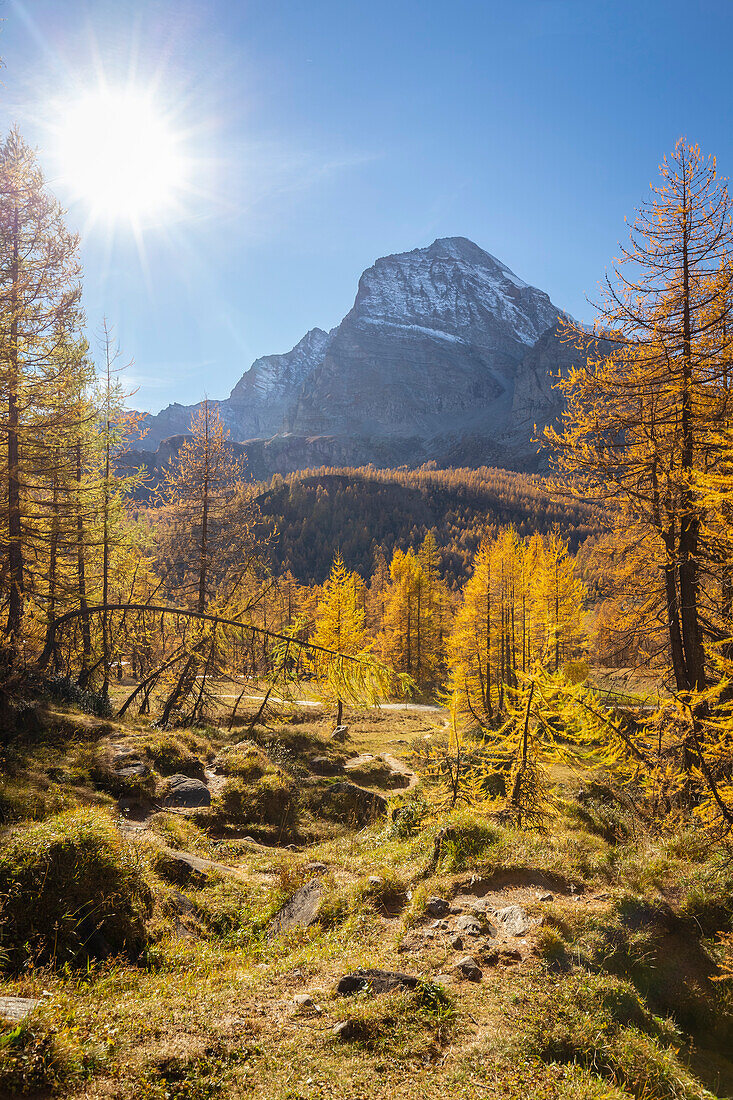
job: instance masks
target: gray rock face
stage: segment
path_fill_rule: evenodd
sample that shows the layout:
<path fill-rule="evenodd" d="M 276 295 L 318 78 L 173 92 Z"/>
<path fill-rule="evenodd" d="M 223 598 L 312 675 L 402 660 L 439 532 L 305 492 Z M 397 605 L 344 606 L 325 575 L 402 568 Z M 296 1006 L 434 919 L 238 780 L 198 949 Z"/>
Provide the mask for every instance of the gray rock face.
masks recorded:
<path fill-rule="evenodd" d="M 333 333 L 322 362 L 300 394 L 293 411 L 286 417 L 286 429 L 297 435 L 336 434 L 430 438 L 457 427 L 462 432 L 480 407 L 484 426 L 488 418 L 496 425 L 511 407 L 513 368 L 560 313 L 545 293 L 522 282 L 506 266 L 465 238 L 447 238 L 435 241 L 429 248 L 381 258 L 361 276 L 354 307 Z"/>
<path fill-rule="evenodd" d="M 317 465 L 415 465 L 433 458 L 443 464 L 506 464 L 523 468 L 537 461 L 530 441 L 537 410 L 556 416 L 557 397 L 548 380 L 550 373 L 566 365 L 569 350 L 552 336 L 560 311 L 544 292 L 523 282 L 497 259 L 464 237 L 439 238 L 428 247 L 380 258 L 361 276 L 354 306 L 334 330 L 313 329 L 289 352 L 257 359 L 218 407 L 234 443 L 244 442 L 250 472 L 256 479 Z M 149 468 L 159 469 L 179 444 L 197 407 L 174 404 L 146 420 L 145 460 Z M 149 455 L 161 448 L 160 460 Z"/>
<path fill-rule="evenodd" d="M 228 399 L 216 402 L 222 419 L 235 441 L 258 438 L 268 439 L 282 430 L 284 416 L 290 403 L 313 369 L 322 359 L 330 339 L 328 334 L 317 328 L 310 331 L 290 352 L 262 357 L 254 362 L 234 387 Z M 146 417 L 145 448 L 153 450 L 169 437 L 186 434 L 200 405 L 184 406 L 175 402 L 156 415 Z"/>
<path fill-rule="evenodd" d="M 609 354 L 612 346 L 610 342 L 589 337 L 586 341 L 565 340 L 561 324 L 553 324 L 526 353 L 516 368 L 512 404 L 509 418 L 502 440 L 518 461 L 526 455 L 525 465 L 543 469 L 547 464 L 547 455 L 538 451 L 538 445 L 529 443 L 533 437 L 539 438 L 545 426 L 558 422 L 563 409 L 562 395 L 552 385 L 560 375 L 567 375 L 572 366 L 579 366 L 591 357 Z M 529 456 L 536 453 L 534 462 Z"/>
<path fill-rule="evenodd" d="M 282 430 L 284 416 L 293 396 L 305 383 L 315 367 L 322 361 L 330 342 L 331 336 L 319 328 L 309 331 L 291 351 L 285 354 L 265 356 L 255 361 L 232 390 L 229 399 L 223 405 L 222 416 L 236 439 L 269 438 Z"/>

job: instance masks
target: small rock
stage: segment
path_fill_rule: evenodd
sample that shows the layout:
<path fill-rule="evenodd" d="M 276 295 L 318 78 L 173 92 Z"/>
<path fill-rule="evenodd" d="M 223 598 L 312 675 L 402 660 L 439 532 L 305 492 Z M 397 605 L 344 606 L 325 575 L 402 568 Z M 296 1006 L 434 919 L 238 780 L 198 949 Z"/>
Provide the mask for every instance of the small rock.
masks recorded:
<path fill-rule="evenodd" d="M 503 948 L 499 953 L 500 961 L 509 964 L 523 961 L 522 960 L 522 954 L 518 949 L 512 948 Z"/>
<path fill-rule="evenodd" d="M 297 1008 L 312 1007 L 314 1004 L 313 998 L 308 994 L 303 993 L 299 994 L 295 994 L 293 998 L 293 1003 Z"/>
<path fill-rule="evenodd" d="M 35 1009 L 41 1002 L 39 998 L 34 998 L 5 996 L 0 998 L 0 1018 L 7 1020 L 9 1022 L 20 1022 Z"/>
<path fill-rule="evenodd" d="M 461 976 L 467 980 L 475 982 L 480 982 L 482 978 L 482 972 L 475 959 L 471 956 L 463 956 L 455 965 L 454 968 Z"/>
<path fill-rule="evenodd" d="M 400 972 L 383 970 L 375 968 L 360 968 L 352 973 L 343 976 L 339 981 L 336 988 L 336 992 L 341 995 L 348 995 L 365 990 L 374 993 L 381 993 L 397 988 L 403 988 L 414 989 L 418 984 L 419 978 Z"/>
<path fill-rule="evenodd" d="M 169 781 L 168 792 L 163 801 L 163 805 L 169 807 L 194 808 L 211 805 L 211 796 L 207 786 L 200 780 L 178 774 L 171 777 Z"/>
<path fill-rule="evenodd" d="M 331 734 L 331 740 L 335 741 L 339 743 L 343 743 L 349 738 L 348 727 L 344 725 L 338 725 Z"/>
<path fill-rule="evenodd" d="M 455 950 L 462 950 L 464 945 L 461 937 L 457 935 L 452 937 L 450 943 L 451 947 Z"/>
<path fill-rule="evenodd" d="M 456 920 L 455 925 L 456 929 L 461 932 L 469 935 L 476 936 L 481 934 L 483 930 L 481 923 L 475 917 L 468 914 L 464 914 Z"/>
<path fill-rule="evenodd" d="M 513 936 L 520 936 L 529 931 L 533 924 L 522 907 L 517 905 L 511 905 L 495 911 L 495 918 L 500 922 L 502 929 L 506 935 Z"/>
<path fill-rule="evenodd" d="M 545 893 L 540 893 L 538 896 L 538 900 L 541 902 L 548 902 L 554 900 L 554 895 L 550 891 Z"/>
<path fill-rule="evenodd" d="M 318 861 L 313 861 L 305 864 L 305 870 L 315 874 L 324 874 L 328 869 L 328 864 Z"/>
<path fill-rule="evenodd" d="M 348 1041 L 354 1038 L 356 1034 L 356 1029 L 353 1021 L 347 1019 L 335 1025 L 332 1030 L 332 1035 L 336 1038 L 342 1041 Z"/>
<path fill-rule="evenodd" d="M 194 887 L 200 887 L 205 885 L 209 877 L 205 866 L 202 861 L 183 853 L 170 851 L 165 851 L 156 858 L 155 868 L 159 875 L 174 885 L 190 885 Z"/>
<path fill-rule="evenodd" d="M 128 779 L 138 777 L 146 777 L 149 773 L 149 769 L 142 761 L 132 761 L 124 766 L 114 769 L 114 775 L 123 779 Z"/>
<path fill-rule="evenodd" d="M 486 899 L 470 896 L 467 899 L 459 899 L 464 902 L 466 908 L 475 914 L 484 915 L 491 909 L 491 907 Z"/>
<path fill-rule="evenodd" d="M 449 912 L 450 908 L 449 902 L 445 899 L 437 896 L 430 896 L 426 903 L 426 912 L 433 917 L 443 917 Z"/>
<path fill-rule="evenodd" d="M 378 889 L 384 884 L 384 880 L 380 876 L 372 875 L 367 879 L 368 886 L 374 889 Z"/>
<path fill-rule="evenodd" d="M 448 922 L 444 919 L 439 918 L 434 921 L 430 928 L 437 930 L 447 930 L 448 926 Z"/>

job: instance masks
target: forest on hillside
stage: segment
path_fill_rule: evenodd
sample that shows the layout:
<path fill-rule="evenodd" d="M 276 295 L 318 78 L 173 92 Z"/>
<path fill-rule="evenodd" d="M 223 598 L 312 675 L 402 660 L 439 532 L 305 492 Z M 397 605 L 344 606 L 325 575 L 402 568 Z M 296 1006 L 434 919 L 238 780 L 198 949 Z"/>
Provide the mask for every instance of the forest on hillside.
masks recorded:
<path fill-rule="evenodd" d="M 599 520 L 592 507 L 569 492 L 564 495 L 541 478 L 498 469 L 440 469 L 426 467 L 416 470 L 377 470 L 373 468 L 317 469 L 273 478 L 269 487 L 256 496 L 274 568 L 309 584 L 322 584 L 329 572 L 336 547 L 347 565 L 365 578 L 371 573 L 379 550 L 389 558 L 396 549 L 417 548 L 431 531 L 439 549 L 443 579 L 453 590 L 461 587 L 470 575 L 472 558 L 484 538 L 496 535 L 500 528 L 511 524 L 521 537 L 559 530 L 574 553 L 587 536 L 598 532 Z"/>

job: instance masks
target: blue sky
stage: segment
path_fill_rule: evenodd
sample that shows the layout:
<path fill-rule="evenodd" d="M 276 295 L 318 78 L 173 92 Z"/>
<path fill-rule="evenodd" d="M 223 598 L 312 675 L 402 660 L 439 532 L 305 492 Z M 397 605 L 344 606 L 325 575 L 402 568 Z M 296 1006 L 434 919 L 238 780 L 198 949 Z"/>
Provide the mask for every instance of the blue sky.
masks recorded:
<path fill-rule="evenodd" d="M 60 102 L 94 84 L 101 70 L 108 82 L 154 83 L 161 108 L 173 115 L 192 161 L 191 189 L 175 219 L 147 227 L 138 241 L 126 224 L 92 226 L 84 232 L 85 300 L 90 331 L 107 312 L 127 356 L 135 359 L 136 406 L 156 411 L 170 401 L 225 396 L 256 356 L 288 350 L 311 326 L 335 326 L 352 304 L 360 272 L 380 255 L 426 245 L 438 236 L 469 236 L 579 318 L 592 315 L 584 296 L 592 295 L 624 233 L 623 220 L 642 200 L 661 157 L 682 133 L 716 155 L 723 175 L 733 171 L 733 122 L 730 62 L 733 22 L 732 0 L 370 0 L 95 0 L 4 0 L 0 48 L 5 64 L 0 101 L 3 128 L 16 120 L 27 138 L 40 148 L 41 160 L 62 201 L 69 202 L 54 159 L 51 127 Z M 68 221 L 81 231 L 89 218 L 82 202 L 71 205 Z"/>

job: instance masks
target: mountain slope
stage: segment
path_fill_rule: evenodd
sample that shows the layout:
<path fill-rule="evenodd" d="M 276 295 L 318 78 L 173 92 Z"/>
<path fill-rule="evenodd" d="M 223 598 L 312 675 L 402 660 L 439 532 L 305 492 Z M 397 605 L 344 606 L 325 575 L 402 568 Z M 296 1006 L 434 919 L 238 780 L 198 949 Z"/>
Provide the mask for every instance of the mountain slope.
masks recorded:
<path fill-rule="evenodd" d="M 317 465 L 418 465 L 430 459 L 446 465 L 503 465 L 520 470 L 541 467 L 533 442 L 534 424 L 554 419 L 560 410 L 550 376 L 582 353 L 561 343 L 556 328 L 561 311 L 545 292 L 523 282 L 500 261 L 464 237 L 438 239 L 431 246 L 380 258 L 362 274 L 353 308 L 331 333 L 314 328 L 288 353 L 258 358 L 218 406 L 234 442 L 244 442 L 256 478 Z M 196 406 L 173 405 L 147 420 L 146 450 L 152 451 L 171 435 L 185 434 Z"/>
<path fill-rule="evenodd" d="M 302 390 L 286 427 L 296 435 L 339 434 L 431 438 L 452 430 L 463 431 L 480 410 L 484 424 L 494 426 L 506 417 L 511 405 L 514 369 L 525 353 L 560 313 L 545 293 L 523 283 L 501 263 L 463 237 L 436 241 L 428 248 L 379 259 L 361 278 L 354 307 L 334 332 L 322 362 Z"/>

